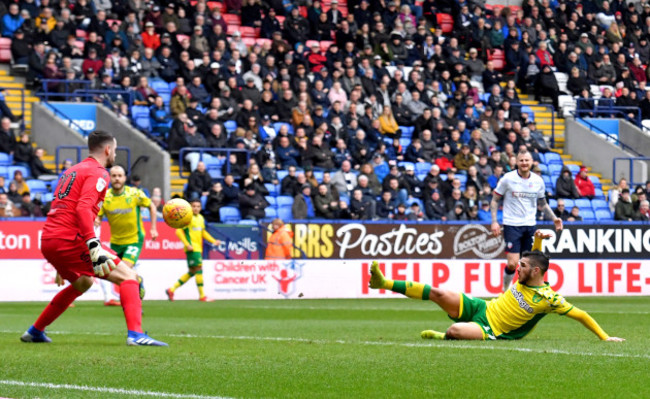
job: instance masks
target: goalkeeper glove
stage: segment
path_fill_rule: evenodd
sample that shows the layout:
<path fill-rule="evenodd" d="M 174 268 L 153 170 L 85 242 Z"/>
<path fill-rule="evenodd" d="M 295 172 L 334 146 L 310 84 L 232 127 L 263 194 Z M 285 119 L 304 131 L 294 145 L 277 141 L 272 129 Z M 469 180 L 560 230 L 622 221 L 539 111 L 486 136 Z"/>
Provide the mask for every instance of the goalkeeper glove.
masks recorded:
<path fill-rule="evenodd" d="M 109 274 L 116 266 L 113 260 L 114 256 L 102 248 L 100 241 L 95 238 L 87 241 L 87 245 L 89 250 L 91 260 L 93 264 L 93 269 L 96 276 L 103 277 Z"/>

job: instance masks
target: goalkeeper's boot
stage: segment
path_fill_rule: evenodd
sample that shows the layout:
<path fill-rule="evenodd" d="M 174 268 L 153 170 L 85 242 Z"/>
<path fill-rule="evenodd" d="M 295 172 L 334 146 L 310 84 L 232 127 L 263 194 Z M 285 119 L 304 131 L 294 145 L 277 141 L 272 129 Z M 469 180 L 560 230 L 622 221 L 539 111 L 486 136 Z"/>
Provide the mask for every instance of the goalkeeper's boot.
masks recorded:
<path fill-rule="evenodd" d="M 137 281 L 139 284 L 139 295 L 141 300 L 143 300 L 145 296 L 146 291 L 145 290 L 143 282 L 143 278 L 139 275 L 137 275 Z"/>
<path fill-rule="evenodd" d="M 375 289 L 379 289 L 384 287 L 385 279 L 383 274 L 380 269 L 377 261 L 373 261 L 371 265 L 370 270 L 371 275 L 370 280 L 369 287 Z"/>
<path fill-rule="evenodd" d="M 108 306 L 109 307 L 113 306 L 117 307 L 121 306 L 121 302 L 119 300 L 111 299 L 105 302 L 104 301 L 104 306 Z"/>
<path fill-rule="evenodd" d="M 172 289 L 167 289 L 165 292 L 168 297 L 169 301 L 174 301 L 174 291 L 170 290 Z"/>
<path fill-rule="evenodd" d="M 421 332 L 421 338 L 424 339 L 429 339 L 444 340 L 445 338 L 445 333 L 436 331 L 434 330 L 426 330 Z"/>
<path fill-rule="evenodd" d="M 214 302 L 214 299 L 209 298 L 206 296 L 199 298 L 199 301 L 204 302 Z"/>
<path fill-rule="evenodd" d="M 128 331 L 127 342 L 126 341 L 127 346 L 163 346 L 167 348 L 168 344 L 161 341 L 156 340 L 150 337 L 145 333 L 141 333 L 133 331 Z"/>
<path fill-rule="evenodd" d="M 21 336 L 20 340 L 23 342 L 34 343 L 51 343 L 52 341 L 46 334 L 44 331 L 37 330 L 33 325 Z"/>

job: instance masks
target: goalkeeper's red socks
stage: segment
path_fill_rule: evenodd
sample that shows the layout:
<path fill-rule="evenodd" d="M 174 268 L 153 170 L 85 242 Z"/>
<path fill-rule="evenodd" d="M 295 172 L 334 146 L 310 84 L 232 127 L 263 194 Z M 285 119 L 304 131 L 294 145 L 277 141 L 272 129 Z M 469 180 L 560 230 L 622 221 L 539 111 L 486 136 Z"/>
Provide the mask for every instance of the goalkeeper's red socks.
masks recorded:
<path fill-rule="evenodd" d="M 75 299 L 82 295 L 83 293 L 74 288 L 71 284 L 55 296 L 43 311 L 35 323 L 34 326 L 37 330 L 42 331 L 54 321 L 73 303 Z"/>
<path fill-rule="evenodd" d="M 126 280 L 120 284 L 120 294 L 121 304 L 124 312 L 127 328 L 130 331 L 142 333 L 143 331 L 141 326 L 142 312 L 142 305 L 139 293 L 139 283 L 135 280 Z"/>

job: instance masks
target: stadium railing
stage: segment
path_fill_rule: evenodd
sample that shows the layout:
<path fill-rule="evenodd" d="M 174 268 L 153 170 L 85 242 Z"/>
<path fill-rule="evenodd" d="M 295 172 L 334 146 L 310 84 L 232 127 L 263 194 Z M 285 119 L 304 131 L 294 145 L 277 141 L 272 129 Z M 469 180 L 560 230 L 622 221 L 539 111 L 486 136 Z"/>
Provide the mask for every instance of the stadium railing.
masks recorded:
<path fill-rule="evenodd" d="M 59 168 L 62 160 L 61 153 L 62 150 L 75 150 L 76 154 L 76 160 L 73 160 L 73 165 L 82 161 L 82 152 L 87 150 L 87 146 L 60 145 L 62 146 L 57 146 L 55 154 L 56 172 L 58 173 L 60 172 Z M 122 146 L 116 147 L 116 151 L 122 151 L 126 152 L 126 163 L 127 175 L 130 175 L 131 169 L 131 152 L 130 148 Z"/>
<path fill-rule="evenodd" d="M 624 176 L 624 173 L 617 174 L 617 165 L 619 161 L 627 163 L 628 181 L 628 186 L 633 187 L 640 185 L 645 186 L 648 179 L 647 172 L 645 178 L 642 177 L 640 181 L 635 181 L 635 165 L 634 167 L 636 161 L 646 161 L 645 168 L 646 173 L 648 168 L 650 157 L 640 156 L 635 157 L 620 157 L 614 158 L 612 162 L 613 164 L 612 170 L 613 182 L 614 184 L 618 184 L 618 181 L 616 180 L 616 176 Z M 626 168 L 621 168 L 624 170 Z"/>
<path fill-rule="evenodd" d="M 576 110 L 574 111 L 575 115 L 582 117 L 585 115 L 589 115 L 595 117 L 622 118 L 634 124 L 638 127 L 642 129 L 641 115 L 641 111 L 639 107 L 627 106 L 619 106 L 611 105 L 614 100 L 609 100 L 603 101 L 603 98 L 578 98 L 576 101 Z M 634 113 L 635 118 L 630 118 L 629 113 Z M 604 102 L 607 105 L 599 105 Z"/>
<path fill-rule="evenodd" d="M 213 159 L 211 154 L 225 154 L 227 159 L 231 154 L 246 153 L 246 164 L 248 165 L 251 155 L 250 150 L 245 150 L 229 148 L 192 147 L 183 147 L 179 153 L 179 164 L 183 166 L 185 157 L 189 153 L 199 153 L 199 160 L 206 162 L 206 169 L 210 170 L 218 168 L 220 170 L 224 162 L 209 163 L 208 159 Z M 185 174 L 183 168 L 179 168 L 179 178 L 188 178 L 189 174 Z M 228 174 L 230 171 L 230 165 L 226 160 Z M 209 154 L 209 157 L 205 156 Z"/>
<path fill-rule="evenodd" d="M 77 80 L 55 79 L 45 79 L 41 81 L 41 93 L 57 93 L 59 92 L 49 90 L 49 86 L 55 84 L 58 86 L 63 84 L 64 88 L 63 94 L 70 92 L 69 85 L 76 84 L 84 86 L 83 89 L 90 89 L 91 83 L 93 83 L 89 80 Z"/>

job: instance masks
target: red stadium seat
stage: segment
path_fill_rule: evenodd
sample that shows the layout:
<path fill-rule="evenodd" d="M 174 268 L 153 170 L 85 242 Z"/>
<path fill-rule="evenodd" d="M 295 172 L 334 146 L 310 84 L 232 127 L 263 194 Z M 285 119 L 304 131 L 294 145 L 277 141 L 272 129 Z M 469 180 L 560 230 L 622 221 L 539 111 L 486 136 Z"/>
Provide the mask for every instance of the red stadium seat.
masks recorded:
<path fill-rule="evenodd" d="M 453 31 L 454 23 L 453 17 L 449 14 L 442 13 L 438 13 L 436 16 L 438 25 L 442 29 L 443 33 L 450 33 Z"/>
<path fill-rule="evenodd" d="M 244 37 L 243 36 L 242 41 L 247 47 L 251 47 L 255 45 L 256 43 L 256 39 L 254 38 L 248 37 Z"/>
<path fill-rule="evenodd" d="M 87 32 L 83 30 L 79 29 L 77 29 L 76 32 L 76 38 L 78 39 L 85 40 L 87 37 Z"/>
<path fill-rule="evenodd" d="M 307 48 L 311 49 L 314 44 L 319 45 L 320 47 L 320 42 L 316 40 L 307 40 L 305 43 L 306 48 Z"/>
<path fill-rule="evenodd" d="M 308 11 L 306 6 L 299 6 L 300 15 L 307 19 L 308 16 Z"/>
<path fill-rule="evenodd" d="M 215 1 L 208 1 L 207 4 L 208 9 L 213 10 L 216 8 L 217 8 L 222 12 L 220 13 L 224 14 L 227 12 L 227 9 L 224 3 L 219 2 Z"/>
<path fill-rule="evenodd" d="M 494 65 L 495 70 L 500 71 L 505 67 L 505 53 L 500 49 L 491 49 L 493 50 L 488 50 L 487 54 L 488 56 L 488 61 L 492 61 Z"/>
<path fill-rule="evenodd" d="M 3 63 L 7 63 L 11 62 L 12 57 L 11 50 L 5 49 L 0 49 L 0 62 Z"/>
<path fill-rule="evenodd" d="M 239 15 L 231 14 L 223 14 L 222 16 L 227 25 L 236 25 L 240 26 L 241 24 L 241 18 Z"/>
<path fill-rule="evenodd" d="M 185 39 L 189 40 L 190 38 L 190 36 L 181 34 L 177 34 L 176 37 L 179 43 L 180 43 Z"/>
<path fill-rule="evenodd" d="M 249 27 L 245 26 L 242 26 L 238 28 L 241 33 L 242 37 L 247 38 L 258 38 L 260 34 L 260 29 L 258 28 Z"/>
<path fill-rule="evenodd" d="M 321 40 L 320 45 L 321 52 L 326 52 L 333 43 L 334 45 L 334 41 L 322 41 Z"/>
<path fill-rule="evenodd" d="M 283 27 L 283 23 L 284 23 L 286 17 L 284 16 L 276 16 L 277 19 L 281 26 Z"/>
<path fill-rule="evenodd" d="M 510 8 L 511 12 L 511 13 L 516 15 L 518 11 L 522 9 L 520 6 L 512 5 L 507 6 Z"/>
<path fill-rule="evenodd" d="M 75 41 L 75 46 L 82 50 L 83 52 L 84 48 L 84 41 L 78 40 Z"/>
<path fill-rule="evenodd" d="M 6 49 L 10 50 L 11 48 L 11 46 L 12 40 L 9 38 L 0 37 L 0 49 Z"/>
<path fill-rule="evenodd" d="M 255 43 L 263 47 L 264 45 L 268 43 L 269 45 L 272 44 L 272 40 L 271 39 L 263 38 L 257 38 L 259 39 L 255 39 Z"/>
<path fill-rule="evenodd" d="M 107 19 L 106 21 L 109 26 L 112 26 L 113 24 L 114 23 L 118 23 L 121 27 L 121 22 L 122 22 L 121 20 L 113 19 Z"/>
<path fill-rule="evenodd" d="M 227 35 L 234 35 L 235 32 L 239 32 L 241 27 L 238 25 L 228 25 L 227 28 Z"/>

